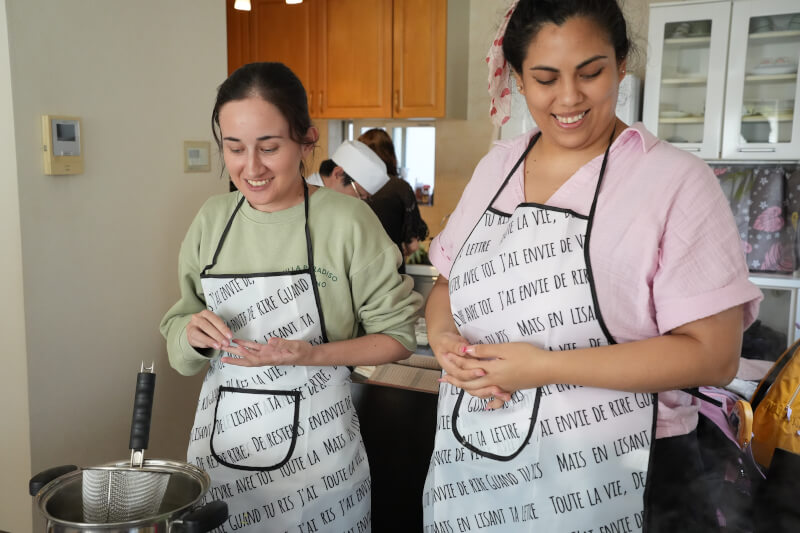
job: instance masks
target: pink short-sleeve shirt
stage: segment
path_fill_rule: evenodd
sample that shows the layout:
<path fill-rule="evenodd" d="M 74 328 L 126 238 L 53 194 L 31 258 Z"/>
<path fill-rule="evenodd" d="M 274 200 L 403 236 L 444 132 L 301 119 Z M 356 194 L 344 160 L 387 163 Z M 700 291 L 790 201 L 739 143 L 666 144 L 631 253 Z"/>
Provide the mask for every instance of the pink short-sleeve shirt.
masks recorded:
<path fill-rule="evenodd" d="M 656 337 L 684 324 L 712 315 L 744 303 L 744 327 L 750 326 L 757 315 L 762 292 L 750 282 L 740 240 L 730 207 L 711 169 L 700 159 L 656 138 L 639 122 L 622 132 L 612 145 L 598 200 L 590 243 L 590 257 L 600 309 L 610 333 L 618 343 Z M 432 242 L 430 248 L 431 263 L 448 278 L 453 259 L 504 180 L 524 151 L 535 130 L 507 141 L 499 141 L 479 163 L 446 227 Z M 686 434 L 696 427 L 699 401 L 683 392 L 672 391 L 659 394 L 657 438 Z M 546 204 L 588 215 L 602 162 L 602 154 L 586 164 L 556 191 Z M 524 168 L 520 165 L 495 203 L 496 208 L 509 213 L 524 200 Z"/>

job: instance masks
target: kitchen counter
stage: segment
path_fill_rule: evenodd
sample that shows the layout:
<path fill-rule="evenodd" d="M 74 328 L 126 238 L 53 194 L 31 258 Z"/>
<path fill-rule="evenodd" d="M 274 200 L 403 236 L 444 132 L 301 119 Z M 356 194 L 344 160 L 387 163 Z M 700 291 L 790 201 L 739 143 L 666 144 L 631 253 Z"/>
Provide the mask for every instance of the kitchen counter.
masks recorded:
<path fill-rule="evenodd" d="M 359 383 L 355 378 L 352 387 L 353 401 L 359 416 L 361 431 L 369 462 L 372 480 L 372 530 L 381 533 L 422 533 L 422 493 L 434 442 L 438 396 L 427 391 L 423 392 L 406 387 L 371 382 L 365 379 Z"/>
<path fill-rule="evenodd" d="M 411 355 L 407 360 L 377 366 L 357 367 L 352 376 L 353 383 L 358 383 L 403 389 L 431 394 L 438 394 L 439 384 L 438 380 L 441 375 L 441 368 L 428 347 L 424 346 L 418 348 L 416 353 Z"/>
<path fill-rule="evenodd" d="M 424 318 L 419 317 L 415 326 L 418 348 L 407 360 L 378 366 L 357 367 L 352 376 L 353 382 L 352 390 L 354 403 L 359 416 L 361 431 L 369 461 L 372 479 L 372 530 L 381 533 L 422 533 L 422 493 L 434 442 L 439 380 L 441 370 L 428 344 Z M 427 273 L 429 283 L 436 279 Z"/>

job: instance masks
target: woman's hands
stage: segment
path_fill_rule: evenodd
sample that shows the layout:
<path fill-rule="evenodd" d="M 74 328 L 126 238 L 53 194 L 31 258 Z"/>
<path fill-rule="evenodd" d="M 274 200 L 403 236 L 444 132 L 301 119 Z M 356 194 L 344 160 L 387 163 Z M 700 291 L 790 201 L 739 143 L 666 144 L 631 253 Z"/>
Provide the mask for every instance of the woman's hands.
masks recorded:
<path fill-rule="evenodd" d="M 468 368 L 460 368 L 473 357 L 466 353 L 469 343 L 458 331 L 454 322 L 450 309 L 448 282 L 444 275 L 439 275 L 429 294 L 426 309 L 426 318 L 429 342 L 437 360 L 447 374 L 443 380 L 446 381 L 449 376 L 461 383 L 477 379 L 481 379 L 485 376 L 485 372 L 480 366 Z M 511 401 L 509 392 L 493 385 L 489 385 L 482 388 L 473 388 L 468 392 L 476 397 L 485 398 L 495 397 L 487 406 L 490 409 L 501 407 L 505 401 Z"/>
<path fill-rule="evenodd" d="M 198 313 L 191 315 L 190 321 L 186 328 L 187 339 L 190 345 L 199 349 L 203 349 L 212 348 L 218 350 L 226 349 L 229 345 L 230 340 L 233 338 L 233 334 L 222 319 L 211 311 L 205 309 Z"/>
<path fill-rule="evenodd" d="M 536 387 L 551 383 L 547 369 L 549 352 L 539 349 L 528 343 L 517 342 L 501 344 L 482 344 L 465 347 L 464 357 L 447 356 L 450 364 L 458 368 L 459 372 L 443 376 L 445 381 L 474 395 L 478 391 L 484 391 L 488 389 L 498 389 L 502 391 L 514 391 Z M 493 394 L 496 398 L 501 398 L 508 402 L 511 396 L 504 392 L 505 396 Z M 476 376 L 466 379 L 462 376 Z M 481 372 L 482 376 L 477 376 L 477 371 Z"/>
<path fill-rule="evenodd" d="M 190 345 L 199 349 L 211 348 L 224 351 L 242 358 L 222 357 L 222 362 L 233 365 L 250 367 L 276 365 L 296 365 L 309 364 L 313 345 L 307 342 L 272 338 L 265 344 L 239 339 L 234 339 L 231 331 L 220 317 L 207 309 L 191 316 L 190 321 L 186 328 L 187 336 Z"/>
<path fill-rule="evenodd" d="M 269 366 L 300 365 L 308 365 L 312 355 L 313 347 L 309 342 L 276 338 L 270 338 L 267 344 L 263 344 L 239 339 L 233 339 L 234 344 L 225 349 L 229 353 L 237 355 L 242 358 L 222 357 L 221 362 L 228 364 L 248 367 Z"/>
<path fill-rule="evenodd" d="M 513 391 L 517 389 L 505 389 L 486 379 L 487 373 L 484 368 L 487 361 L 474 357 L 474 347 L 470 347 L 467 340 L 458 334 L 450 332 L 443 332 L 429 341 L 438 362 L 446 372 L 442 380 L 466 391 L 474 396 L 482 398 L 493 398 L 486 407 L 490 409 L 502 407 L 503 403 L 511 400 L 511 395 L 508 391 Z M 476 386 L 476 382 L 481 384 Z"/>
<path fill-rule="evenodd" d="M 465 338 L 456 333 L 449 332 L 443 332 L 433 337 L 429 336 L 429 343 L 437 360 L 442 367 L 448 374 L 453 373 L 459 380 L 468 380 L 483 376 L 484 372 L 480 369 L 462 370 L 461 367 L 451 362 L 450 358 L 461 358 L 465 352 L 469 344 Z"/>

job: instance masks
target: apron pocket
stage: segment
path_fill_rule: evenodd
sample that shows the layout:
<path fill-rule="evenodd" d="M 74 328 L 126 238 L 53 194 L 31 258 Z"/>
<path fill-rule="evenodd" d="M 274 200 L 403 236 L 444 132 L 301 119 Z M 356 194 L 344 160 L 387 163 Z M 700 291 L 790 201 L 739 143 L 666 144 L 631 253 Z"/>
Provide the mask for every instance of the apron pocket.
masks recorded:
<path fill-rule="evenodd" d="M 512 397 L 512 405 L 490 411 L 484 410 L 488 401 L 470 395 L 465 402 L 465 391 L 461 390 L 453 408 L 452 423 L 452 431 L 457 441 L 466 448 L 484 457 L 500 461 L 508 461 L 514 458 L 529 444 L 536 422 L 541 395 L 541 388 L 534 391 L 516 392 Z"/>
<path fill-rule="evenodd" d="M 210 452 L 219 463 L 233 469 L 256 471 L 276 470 L 288 462 L 294 453 L 298 437 L 303 435 L 304 431 L 299 427 L 300 401 L 300 392 L 295 390 L 273 390 L 249 389 L 220 386 L 214 415 L 214 419 L 210 443 Z"/>

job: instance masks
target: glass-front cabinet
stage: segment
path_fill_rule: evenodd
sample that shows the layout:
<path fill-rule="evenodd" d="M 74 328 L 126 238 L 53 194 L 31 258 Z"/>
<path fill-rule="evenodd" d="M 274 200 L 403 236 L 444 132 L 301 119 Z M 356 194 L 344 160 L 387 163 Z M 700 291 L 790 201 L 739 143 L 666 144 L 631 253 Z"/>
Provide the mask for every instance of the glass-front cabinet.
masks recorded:
<path fill-rule="evenodd" d="M 726 60 L 731 6 L 729 0 L 676 6 L 658 4 L 651 7 L 648 62 L 643 109 L 643 120 L 648 129 L 659 137 L 703 158 L 716 158 L 720 151 L 723 111 L 723 100 L 726 72 Z"/>
<path fill-rule="evenodd" d="M 726 98 L 727 104 L 725 112 L 722 157 L 726 159 L 752 159 L 757 158 L 800 159 L 800 128 L 797 121 L 800 98 L 800 85 L 798 81 L 798 60 L 800 56 L 800 2 L 793 0 L 760 0 L 734 2 L 733 7 Z"/>
<path fill-rule="evenodd" d="M 800 88 L 798 81 L 798 61 L 800 54 L 800 3 L 796 0 L 721 0 L 711 1 L 660 3 L 651 5 L 647 73 L 645 83 L 643 118 L 645 125 L 659 137 L 704 159 L 737 159 L 741 160 L 800 159 L 800 127 L 794 117 L 798 115 Z"/>

